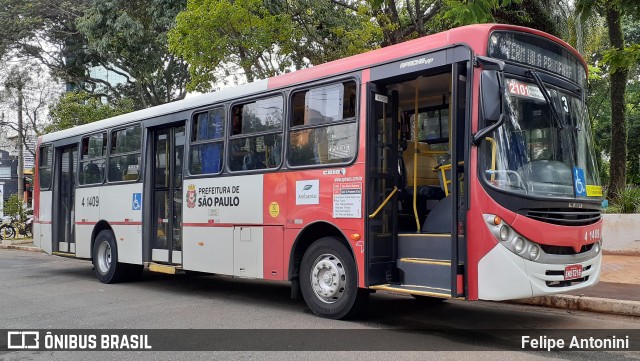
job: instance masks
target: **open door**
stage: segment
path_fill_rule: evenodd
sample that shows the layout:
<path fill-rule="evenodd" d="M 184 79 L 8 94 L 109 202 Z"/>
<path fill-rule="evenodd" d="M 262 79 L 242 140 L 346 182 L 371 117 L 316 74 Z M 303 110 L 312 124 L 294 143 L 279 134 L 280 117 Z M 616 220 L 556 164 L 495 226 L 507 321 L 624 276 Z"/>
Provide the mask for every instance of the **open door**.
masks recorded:
<path fill-rule="evenodd" d="M 154 130 L 153 145 L 153 190 L 152 203 L 154 227 L 152 234 L 151 251 L 152 261 L 160 263 L 178 265 L 182 264 L 182 190 L 184 149 L 185 139 L 185 124 L 180 125 Z"/>
<path fill-rule="evenodd" d="M 388 283 L 393 281 L 396 258 L 397 230 L 398 166 L 398 94 L 396 90 L 388 94 L 386 86 L 368 83 L 368 107 L 370 115 L 368 121 L 368 156 L 369 160 L 367 170 L 368 187 L 367 210 L 369 216 L 368 223 L 368 240 L 367 257 L 369 261 L 368 277 L 370 284 Z"/>
<path fill-rule="evenodd" d="M 455 63 L 443 64 L 422 70 L 388 76 L 383 74 L 399 69 L 388 64 L 372 70 L 372 82 L 369 86 L 367 155 L 368 173 L 367 207 L 369 214 L 367 240 L 368 280 L 371 288 L 432 297 L 447 298 L 464 296 L 465 254 L 464 226 L 468 201 L 465 192 L 468 147 L 466 143 L 469 120 L 467 106 L 469 91 L 466 76 L 470 62 L 465 59 Z"/>
<path fill-rule="evenodd" d="M 78 150 L 77 144 L 57 149 L 56 165 L 57 181 L 54 185 L 54 198 L 52 223 L 54 239 L 53 240 L 53 251 L 56 252 L 70 254 L 75 254 L 76 250 L 75 237 L 75 196 Z"/>

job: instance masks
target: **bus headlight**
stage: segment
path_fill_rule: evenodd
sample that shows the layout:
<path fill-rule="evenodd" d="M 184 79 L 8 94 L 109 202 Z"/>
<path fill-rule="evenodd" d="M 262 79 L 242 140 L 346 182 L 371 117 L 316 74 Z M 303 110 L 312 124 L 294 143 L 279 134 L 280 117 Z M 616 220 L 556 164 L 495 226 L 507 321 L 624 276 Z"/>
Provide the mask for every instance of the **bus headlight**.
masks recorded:
<path fill-rule="evenodd" d="M 517 253 L 521 253 L 525 248 L 525 243 L 524 239 L 520 237 L 516 237 L 514 240 L 513 245 L 514 245 L 514 249 Z"/>
<path fill-rule="evenodd" d="M 540 248 L 536 245 L 532 245 L 529 250 L 530 259 L 533 260 L 534 260 L 539 256 L 540 252 Z"/>
<path fill-rule="evenodd" d="M 494 237 L 498 240 L 501 245 L 505 247 L 511 252 L 525 259 L 533 261 L 538 261 L 538 259 L 546 257 L 544 251 L 540 245 L 527 239 L 521 235 L 502 219 L 495 215 L 485 213 L 484 218 L 489 229 Z M 597 251 L 600 249 L 601 245 L 598 241 L 595 246 Z M 496 219 L 500 219 L 500 221 L 496 223 Z"/>
<path fill-rule="evenodd" d="M 601 247 L 601 245 L 599 241 L 594 244 L 594 249 L 596 254 L 600 253 Z"/>
<path fill-rule="evenodd" d="M 509 234 L 509 230 L 507 226 L 506 225 L 502 225 L 499 232 L 500 235 L 500 239 L 503 241 L 507 241 Z"/>

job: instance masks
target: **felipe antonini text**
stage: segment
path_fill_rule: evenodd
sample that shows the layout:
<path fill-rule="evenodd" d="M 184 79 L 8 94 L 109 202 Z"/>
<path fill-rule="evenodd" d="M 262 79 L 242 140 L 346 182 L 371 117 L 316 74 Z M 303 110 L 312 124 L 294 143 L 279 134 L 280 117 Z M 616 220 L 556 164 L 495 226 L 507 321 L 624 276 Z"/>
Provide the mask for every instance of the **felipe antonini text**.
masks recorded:
<path fill-rule="evenodd" d="M 619 337 L 613 336 L 600 338 L 594 337 L 586 337 L 572 336 L 570 339 L 549 337 L 543 335 L 534 337 L 523 335 L 521 341 L 521 348 L 526 349 L 553 351 L 551 350 L 592 350 L 596 349 L 611 350 L 629 350 L 629 336 Z"/>

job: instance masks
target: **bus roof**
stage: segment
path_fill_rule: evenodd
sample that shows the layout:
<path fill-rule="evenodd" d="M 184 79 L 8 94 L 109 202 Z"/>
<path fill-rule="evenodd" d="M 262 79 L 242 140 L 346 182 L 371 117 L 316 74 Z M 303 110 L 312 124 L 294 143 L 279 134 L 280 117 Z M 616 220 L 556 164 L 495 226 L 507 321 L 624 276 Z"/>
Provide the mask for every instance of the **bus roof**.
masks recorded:
<path fill-rule="evenodd" d="M 148 119 L 164 115 L 197 108 L 220 102 L 261 92 L 299 84 L 321 78 L 339 75 L 421 53 L 433 49 L 441 48 L 455 44 L 465 44 L 472 48 L 476 55 L 486 55 L 489 34 L 495 30 L 511 30 L 531 33 L 548 39 L 558 43 L 570 51 L 579 58 L 586 70 L 587 66 L 579 53 L 567 43 L 549 34 L 533 29 L 519 26 L 500 24 L 477 24 L 457 28 L 401 43 L 289 73 L 215 92 L 199 95 L 185 99 L 129 113 L 60 131 L 46 134 L 41 137 L 40 142 L 44 143 L 89 133 L 139 120 Z"/>

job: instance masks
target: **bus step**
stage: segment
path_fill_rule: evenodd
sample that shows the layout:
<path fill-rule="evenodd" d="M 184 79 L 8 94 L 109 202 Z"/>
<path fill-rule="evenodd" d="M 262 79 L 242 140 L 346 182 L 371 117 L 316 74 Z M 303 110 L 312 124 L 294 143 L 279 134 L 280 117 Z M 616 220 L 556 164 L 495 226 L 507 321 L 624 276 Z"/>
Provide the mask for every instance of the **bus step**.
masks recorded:
<path fill-rule="evenodd" d="M 148 267 L 149 271 L 154 272 L 169 274 L 176 274 L 176 270 L 178 270 L 182 268 L 181 266 L 174 265 L 170 265 L 154 263 L 149 263 Z"/>
<path fill-rule="evenodd" d="M 76 254 L 74 253 L 61 252 L 55 251 L 51 254 L 54 255 L 64 257 L 72 258 L 76 258 Z"/>
<path fill-rule="evenodd" d="M 441 289 L 449 289 L 451 284 L 451 262 L 448 260 L 419 258 L 400 258 L 397 263 L 399 280 L 402 284 L 416 285 Z"/>
<path fill-rule="evenodd" d="M 451 251 L 452 247 L 450 234 L 433 234 L 411 233 L 407 233 L 403 234 L 398 234 L 398 258 L 416 258 L 439 259 L 446 260 L 451 259 Z"/>
<path fill-rule="evenodd" d="M 386 291 L 396 293 L 416 295 L 433 297 L 442 298 L 452 298 L 451 293 L 449 289 L 441 288 L 437 288 L 424 286 L 403 284 L 384 284 L 371 286 L 368 288 L 375 290 Z"/>

